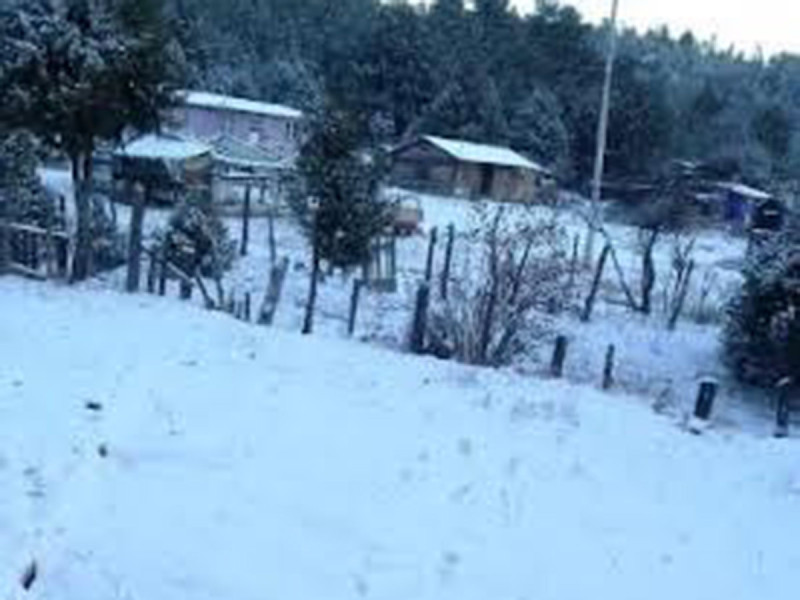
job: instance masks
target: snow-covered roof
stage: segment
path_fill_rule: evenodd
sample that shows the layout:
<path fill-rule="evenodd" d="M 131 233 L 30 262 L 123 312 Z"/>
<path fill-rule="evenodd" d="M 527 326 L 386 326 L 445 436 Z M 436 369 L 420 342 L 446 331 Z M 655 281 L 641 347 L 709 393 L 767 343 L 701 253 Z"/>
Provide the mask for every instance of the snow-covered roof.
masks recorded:
<path fill-rule="evenodd" d="M 304 115 L 300 110 L 283 105 L 269 103 L 200 91 L 187 91 L 178 92 L 179 99 L 189 106 L 228 111 L 241 112 L 288 119 L 299 119 Z"/>
<path fill-rule="evenodd" d="M 731 192 L 740 196 L 754 200 L 767 200 L 772 198 L 772 195 L 768 193 L 746 185 L 741 183 L 733 182 L 725 182 L 716 184 L 718 188 Z"/>
<path fill-rule="evenodd" d="M 519 168 L 541 172 L 548 172 L 545 168 L 533 162 L 511 149 L 503 147 L 450 139 L 433 136 L 422 136 L 424 140 L 430 143 L 459 161 Z"/>
<path fill-rule="evenodd" d="M 148 134 L 134 140 L 119 149 L 114 153 L 118 156 L 125 156 L 131 158 L 177 160 L 184 160 L 210 153 L 213 148 L 200 142 L 185 140 L 176 136 Z"/>

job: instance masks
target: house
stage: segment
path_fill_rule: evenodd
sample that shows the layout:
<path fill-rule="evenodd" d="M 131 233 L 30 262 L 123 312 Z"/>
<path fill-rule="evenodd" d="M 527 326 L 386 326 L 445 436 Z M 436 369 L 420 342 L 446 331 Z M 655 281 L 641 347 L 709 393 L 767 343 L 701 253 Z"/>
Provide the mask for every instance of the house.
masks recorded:
<path fill-rule="evenodd" d="M 393 185 L 431 193 L 469 198 L 489 198 L 500 201 L 526 202 L 534 199 L 550 176 L 548 170 L 508 148 L 432 136 L 424 136 L 395 148 L 392 153 L 394 162 L 390 179 Z"/>
<path fill-rule="evenodd" d="M 168 128 L 171 132 L 187 138 L 210 142 L 224 136 L 260 149 L 274 160 L 292 159 L 297 155 L 302 138 L 303 113 L 297 109 L 285 106 L 199 91 L 180 91 L 178 95 L 179 105 L 171 111 Z"/>
<path fill-rule="evenodd" d="M 211 146 L 214 160 L 214 176 L 213 196 L 215 201 L 221 203 L 241 201 L 249 189 L 256 188 L 258 192 L 257 198 L 264 202 L 267 196 L 274 200 L 282 196 L 281 183 L 285 172 L 292 169 L 303 139 L 303 113 L 293 107 L 198 91 L 180 91 L 178 95 L 178 106 L 172 110 L 168 123 L 168 131 L 185 139 L 201 141 Z"/>

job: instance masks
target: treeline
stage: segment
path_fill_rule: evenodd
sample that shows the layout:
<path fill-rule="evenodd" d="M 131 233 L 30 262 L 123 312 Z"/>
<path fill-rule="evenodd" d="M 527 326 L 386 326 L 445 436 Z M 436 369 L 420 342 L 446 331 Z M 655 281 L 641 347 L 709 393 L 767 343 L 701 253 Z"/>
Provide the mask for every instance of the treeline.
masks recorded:
<path fill-rule="evenodd" d="M 435 0 L 427 5 L 372 0 L 167 0 L 167 13 L 187 57 L 189 86 L 292 104 L 312 110 L 331 100 L 369 119 L 372 132 L 383 141 L 396 141 L 421 132 L 508 144 L 553 167 L 566 179 L 583 183 L 591 172 L 607 30 L 586 23 L 573 8 L 542 0 L 532 14 L 517 14 L 506 0 Z M 607 172 L 616 179 L 655 175 L 671 159 L 702 160 L 754 184 L 769 185 L 794 178 L 800 171 L 800 56 L 783 55 L 768 59 L 750 57 L 697 40 L 689 33 L 676 38 L 664 30 L 640 35 L 630 31 L 622 32 L 615 74 Z"/>

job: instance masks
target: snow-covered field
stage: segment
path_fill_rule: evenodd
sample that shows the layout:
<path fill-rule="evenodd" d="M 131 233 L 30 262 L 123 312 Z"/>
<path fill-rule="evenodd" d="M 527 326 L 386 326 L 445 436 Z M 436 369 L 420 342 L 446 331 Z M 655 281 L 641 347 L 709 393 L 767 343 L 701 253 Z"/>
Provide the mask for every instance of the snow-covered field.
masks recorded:
<path fill-rule="evenodd" d="M 800 468 L 797 442 L 722 430 L 695 437 L 632 398 L 538 379 L 407 356 L 357 343 L 254 327 L 172 300 L 29 283 L 4 277 L 0 289 L 0 597 L 68 600 L 248 598 L 514 599 L 789 600 L 800 590 Z M 18 576 L 35 559 L 39 574 L 28 594 L 19 589 Z"/>
<path fill-rule="evenodd" d="M 617 384 L 621 390 L 638 395 L 648 405 L 656 404 L 678 418 L 691 411 L 699 379 L 712 376 L 723 382 L 715 418 L 730 427 L 763 431 L 771 428 L 772 414 L 763 398 L 754 402 L 730 378 L 720 359 L 720 332 L 718 322 L 699 324 L 683 319 L 675 333 L 667 330 L 663 313 L 647 319 L 606 301 L 611 294 L 603 293 L 592 324 L 581 324 L 572 311 L 552 321 L 547 335 L 531 340 L 529 353 L 518 358 L 515 367 L 527 373 L 540 373 L 547 368 L 556 334 L 565 334 L 571 339 L 565 374 L 570 381 L 597 385 L 600 380 L 606 347 L 614 343 L 617 351 Z M 474 204 L 458 199 L 420 195 L 394 190 L 424 209 L 423 233 L 398 241 L 398 294 L 364 292 L 359 312 L 355 337 L 381 346 L 398 349 L 404 345 L 413 310 L 414 295 L 423 275 L 428 245 L 427 232 L 438 226 L 441 237 L 434 265 L 437 275 L 443 263 L 444 230 L 452 223 L 459 234 L 455 247 L 456 261 L 472 250 L 461 234 L 475 226 L 479 214 Z M 738 281 L 738 272 L 730 267 L 744 258 L 745 242 L 722 231 L 698 231 L 694 257 L 698 265 L 687 305 L 687 315 L 696 311 L 700 288 L 709 280 L 709 297 L 705 307 L 720 316 L 727 296 Z M 282 301 L 276 314 L 276 326 L 282 330 L 300 331 L 308 286 L 309 249 L 296 224 L 289 218 L 278 219 L 276 228 L 278 255 L 289 257 L 291 265 Z M 269 272 L 268 231 L 266 219 L 253 219 L 251 226 L 249 255 L 236 261 L 233 271 L 226 276 L 225 288 L 241 300 L 249 292 L 257 305 L 264 295 Z M 353 276 L 335 274 L 321 284 L 315 334 L 337 339 L 345 338 Z M 585 224 L 578 215 L 579 207 L 568 205 L 556 211 L 541 207 L 527 208 L 507 207 L 511 219 L 556 219 L 570 239 L 575 235 L 585 235 Z M 611 223 L 606 225 L 616 244 L 620 260 L 635 289 L 641 261 L 635 229 Z M 671 244 L 665 239 L 658 247 L 656 259 L 659 278 L 654 301 L 659 306 L 661 291 L 670 268 Z M 124 289 L 123 271 L 105 275 L 88 286 L 95 289 Z M 70 196 L 69 178 L 59 171 L 47 170 L 43 174 L 48 185 Z M 165 225 L 170 211 L 153 209 L 147 212 L 145 226 L 148 232 Z M 577 292 L 580 300 L 587 295 L 592 272 L 582 274 Z M 238 218 L 227 218 L 226 222 L 233 238 L 239 238 L 242 224 Z M 605 279 L 609 288 L 613 288 L 617 277 L 609 266 Z M 127 208 L 118 207 L 121 225 L 127 222 Z M 177 289 L 171 289 L 170 296 L 177 302 Z"/>

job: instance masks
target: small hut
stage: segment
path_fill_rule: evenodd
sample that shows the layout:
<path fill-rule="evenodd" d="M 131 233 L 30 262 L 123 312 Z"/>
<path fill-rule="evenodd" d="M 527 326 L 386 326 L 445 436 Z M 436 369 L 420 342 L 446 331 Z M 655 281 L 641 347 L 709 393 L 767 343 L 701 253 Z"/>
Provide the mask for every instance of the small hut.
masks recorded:
<path fill-rule="evenodd" d="M 469 198 L 487 198 L 499 201 L 524 202 L 533 201 L 551 176 L 548 170 L 509 148 L 430 136 L 424 136 L 393 149 L 394 164 L 390 180 L 394 185 L 431 193 Z"/>
<path fill-rule="evenodd" d="M 128 201 L 127 195 L 130 191 L 130 186 L 140 185 L 147 190 L 148 201 L 158 203 L 174 203 L 180 195 L 190 190 L 210 191 L 213 171 L 213 148 L 201 143 L 185 140 L 176 136 L 149 134 L 136 139 L 113 152 L 112 165 L 116 200 Z M 121 183 L 124 190 L 120 196 L 119 183 Z"/>

